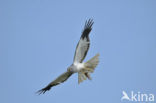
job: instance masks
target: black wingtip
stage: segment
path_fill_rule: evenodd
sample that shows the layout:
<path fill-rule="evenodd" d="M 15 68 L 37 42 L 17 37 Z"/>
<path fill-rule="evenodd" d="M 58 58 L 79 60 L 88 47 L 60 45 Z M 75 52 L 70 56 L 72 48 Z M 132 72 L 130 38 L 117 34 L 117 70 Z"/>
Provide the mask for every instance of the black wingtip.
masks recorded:
<path fill-rule="evenodd" d="M 38 95 L 43 94 L 45 93 L 45 92 L 50 90 L 51 88 L 51 86 L 48 86 L 36 92 L 36 94 L 40 94 Z"/>
<path fill-rule="evenodd" d="M 92 26 L 94 23 L 93 19 L 90 18 L 89 20 L 86 20 L 84 29 L 92 29 Z"/>
<path fill-rule="evenodd" d="M 90 32 L 92 29 L 92 25 L 94 24 L 93 19 L 88 19 L 90 20 L 86 20 L 83 32 L 82 33 L 81 39 L 82 37 L 83 39 L 86 38 L 89 40 L 89 36 L 88 38 Z"/>
<path fill-rule="evenodd" d="M 38 91 L 35 93 L 39 95 L 41 94 L 43 94 L 47 91 L 46 90 L 42 90 L 42 89 Z"/>

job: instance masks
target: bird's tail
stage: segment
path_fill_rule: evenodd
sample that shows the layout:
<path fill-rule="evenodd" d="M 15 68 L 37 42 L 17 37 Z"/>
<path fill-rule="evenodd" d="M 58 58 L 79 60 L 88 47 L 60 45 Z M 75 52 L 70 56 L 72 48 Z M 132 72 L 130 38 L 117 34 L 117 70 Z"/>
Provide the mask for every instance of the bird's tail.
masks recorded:
<path fill-rule="evenodd" d="M 90 73 L 93 73 L 94 71 L 94 70 L 98 64 L 99 62 L 99 54 L 96 54 L 95 56 L 86 62 L 84 64 L 85 68 L 84 66 L 84 69 L 80 70 L 78 73 L 78 83 L 84 82 L 82 81 L 85 80 L 88 78 L 90 80 L 91 80 Z"/>

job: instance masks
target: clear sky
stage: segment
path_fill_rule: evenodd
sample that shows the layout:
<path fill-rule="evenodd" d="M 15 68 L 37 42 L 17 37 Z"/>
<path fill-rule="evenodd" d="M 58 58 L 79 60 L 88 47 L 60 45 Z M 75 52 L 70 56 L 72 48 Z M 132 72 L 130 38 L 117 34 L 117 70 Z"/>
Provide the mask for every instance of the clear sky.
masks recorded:
<path fill-rule="evenodd" d="M 122 102 L 121 99 L 123 90 L 130 94 L 130 91 L 145 93 L 152 93 L 156 95 L 156 0 L 78 0 L 77 1 L 71 0 L 5 0 L 1 0 L 0 3 L 0 83 L 0 103 L 118 103 Z M 96 53 L 100 53 L 100 62 L 94 73 L 91 75 L 93 80 L 91 81 L 87 80 L 78 86 L 78 79 L 77 74 L 75 74 L 69 78 L 66 82 L 58 86 L 54 87 L 43 95 L 36 95 L 35 92 L 42 88 L 62 73 L 66 71 L 67 67 L 72 64 L 75 49 L 80 37 L 85 21 L 90 18 L 94 18 L 94 22 L 93 29 L 90 35 L 91 45 L 85 61 L 93 57 Z"/>

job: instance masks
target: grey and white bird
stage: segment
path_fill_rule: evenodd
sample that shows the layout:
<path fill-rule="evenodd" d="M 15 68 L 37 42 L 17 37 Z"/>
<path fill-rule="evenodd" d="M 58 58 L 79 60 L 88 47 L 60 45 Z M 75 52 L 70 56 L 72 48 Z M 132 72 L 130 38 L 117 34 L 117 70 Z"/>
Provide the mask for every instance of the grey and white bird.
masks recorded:
<path fill-rule="evenodd" d="M 80 83 L 88 78 L 90 80 L 91 80 L 90 73 L 93 73 L 95 69 L 99 62 L 99 54 L 97 54 L 92 58 L 86 62 L 83 62 L 83 61 L 85 58 L 89 49 L 90 45 L 89 33 L 91 32 L 93 23 L 94 23 L 92 19 L 90 19 L 85 22 L 84 30 L 83 28 L 82 34 L 76 48 L 74 59 L 72 65 L 67 68 L 67 71 L 58 77 L 53 81 L 50 83 L 44 88 L 38 91 L 37 93 L 42 94 L 42 93 L 44 94 L 45 92 L 50 90 L 51 88 L 52 87 L 64 82 L 65 81 L 73 74 L 76 73 L 78 73 L 78 83 Z"/>

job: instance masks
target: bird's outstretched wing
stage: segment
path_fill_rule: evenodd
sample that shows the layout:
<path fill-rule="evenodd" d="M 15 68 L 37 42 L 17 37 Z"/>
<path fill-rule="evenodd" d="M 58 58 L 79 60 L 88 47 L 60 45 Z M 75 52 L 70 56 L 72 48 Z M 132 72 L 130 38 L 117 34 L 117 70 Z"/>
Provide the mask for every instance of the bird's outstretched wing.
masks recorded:
<path fill-rule="evenodd" d="M 65 81 L 70 77 L 73 73 L 69 71 L 68 71 L 64 73 L 57 78 L 46 86 L 46 87 L 42 89 L 37 92 L 38 94 L 42 94 L 43 93 L 44 95 L 45 92 L 50 90 L 51 88 L 52 87 L 64 82 Z"/>
<path fill-rule="evenodd" d="M 90 20 L 86 21 L 83 32 L 82 33 L 81 37 L 77 45 L 74 58 L 74 63 L 82 63 L 82 62 L 86 56 L 87 53 L 90 45 L 89 34 L 92 29 L 92 27 L 93 23 L 94 23 L 92 19 L 88 19 Z"/>

